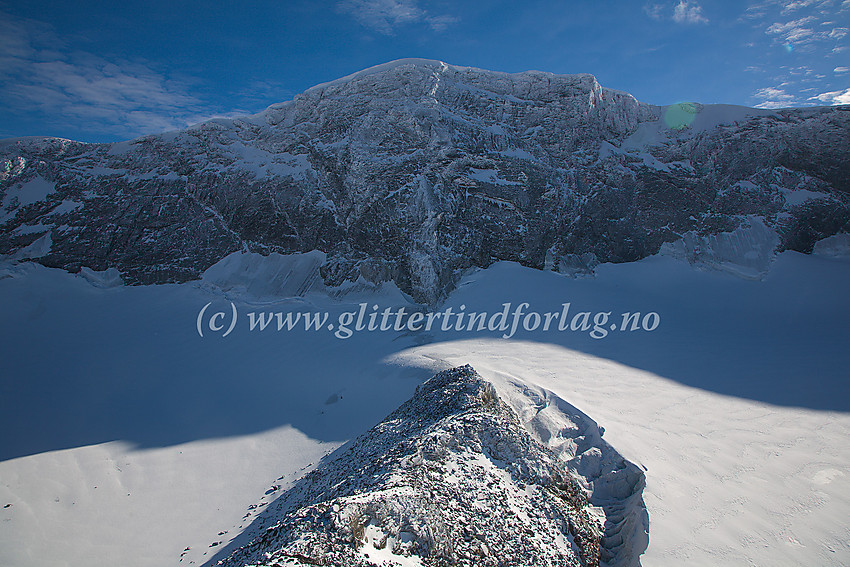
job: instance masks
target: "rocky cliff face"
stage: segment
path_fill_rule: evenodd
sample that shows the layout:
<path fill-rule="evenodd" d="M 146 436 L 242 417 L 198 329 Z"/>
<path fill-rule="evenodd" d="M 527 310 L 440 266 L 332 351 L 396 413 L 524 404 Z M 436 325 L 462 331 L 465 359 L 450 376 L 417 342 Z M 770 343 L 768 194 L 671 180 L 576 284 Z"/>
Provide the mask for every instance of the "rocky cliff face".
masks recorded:
<path fill-rule="evenodd" d="M 208 122 L 185 130 L 114 144 L 89 144 L 37 137 L 0 142 L 0 254 L 72 270 L 118 268 L 128 283 L 188 281 L 235 249 L 287 253 L 321 250 L 328 256 L 321 273 L 329 286 L 362 277 L 373 282 L 392 280 L 419 301 L 435 303 L 449 291 L 464 270 L 502 260 L 572 273 L 592 270 L 596 262 L 629 262 L 665 250 L 697 262 L 743 265 L 742 274 L 759 275 L 777 249 L 809 252 L 818 240 L 850 229 L 850 107 L 835 107 L 770 111 L 715 105 L 686 104 L 665 108 L 641 104 L 629 95 L 604 88 L 590 75 L 561 76 L 537 72 L 504 74 L 424 60 L 405 60 L 383 65 L 310 90 L 252 117 Z"/>
<path fill-rule="evenodd" d="M 513 409 L 500 399 L 493 386 L 468 366 L 443 371 L 419 387 L 414 396 L 391 415 L 299 481 L 210 563 L 231 567 L 249 565 L 331 565 L 339 567 L 401 566 L 557 566 L 638 565 L 639 556 L 646 548 L 646 523 L 631 516 L 646 517 L 642 499 L 643 474 L 600 440 L 596 424 L 570 420 L 546 438 L 561 437 L 561 455 L 546 447 L 533 432 L 542 432 L 544 421 L 532 419 L 534 427 L 524 426 Z"/>

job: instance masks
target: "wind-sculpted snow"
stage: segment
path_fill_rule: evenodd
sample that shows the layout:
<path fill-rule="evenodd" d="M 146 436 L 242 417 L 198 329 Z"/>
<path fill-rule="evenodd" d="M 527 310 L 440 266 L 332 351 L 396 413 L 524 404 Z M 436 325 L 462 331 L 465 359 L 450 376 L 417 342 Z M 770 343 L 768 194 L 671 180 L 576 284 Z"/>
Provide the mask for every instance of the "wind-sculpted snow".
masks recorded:
<path fill-rule="evenodd" d="M 646 515 L 641 496 L 644 474 L 603 442 L 596 424 L 567 405 L 529 411 L 527 393 L 513 392 L 512 401 L 528 421 L 520 421 L 516 412 L 500 398 L 492 384 L 482 379 L 469 365 L 441 372 L 419 387 L 414 396 L 391 415 L 312 472 L 281 497 L 220 555 L 220 565 L 323 565 L 368 567 L 381 565 L 468 566 L 534 565 L 540 567 L 553 566 L 636 565 L 648 542 Z"/>
<path fill-rule="evenodd" d="M 423 60 L 400 60 L 313 88 L 252 117 L 213 120 L 185 130 L 113 144 L 88 144 L 48 138 L 25 138 L 0 142 L 0 253 L 70 270 L 117 268 L 127 284 L 195 280 L 206 269 L 235 250 L 287 254 L 317 250 L 327 256 L 320 275 L 329 287 L 363 279 L 375 283 L 391 280 L 419 301 L 433 303 L 446 296 L 466 269 L 508 259 L 532 267 L 588 274 L 597 263 L 632 261 L 657 253 L 663 244 L 681 241 L 682 255 L 709 266 L 734 266 L 748 252 L 724 243 L 757 221 L 775 237 L 776 250 L 758 251 L 759 261 L 745 260 L 740 272 L 761 274 L 777 250 L 811 251 L 816 241 L 849 230 L 850 194 L 850 108 L 840 107 L 768 111 L 721 105 L 690 104 L 666 109 L 637 102 L 631 95 L 601 87 L 592 75 L 555 75 L 541 72 L 499 73 Z M 711 259 L 691 249 L 702 238 L 711 243 Z M 670 115 L 689 117 L 677 123 Z"/>

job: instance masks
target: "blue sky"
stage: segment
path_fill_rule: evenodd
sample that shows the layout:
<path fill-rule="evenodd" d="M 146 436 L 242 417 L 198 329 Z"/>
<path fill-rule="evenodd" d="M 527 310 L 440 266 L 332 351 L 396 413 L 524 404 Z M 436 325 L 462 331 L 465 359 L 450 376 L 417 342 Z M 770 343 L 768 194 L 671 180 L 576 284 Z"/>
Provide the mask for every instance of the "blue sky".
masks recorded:
<path fill-rule="evenodd" d="M 49 135 L 87 141 L 114 141 L 181 127 L 214 117 L 253 113 L 315 85 L 382 62 L 407 57 L 435 58 L 448 63 L 511 72 L 533 69 L 558 73 L 592 72 L 604 86 L 630 92 L 642 101 L 660 105 L 689 101 L 769 107 L 850 103 L 850 0 L 763 0 L 728 2 L 703 0 L 641 1 L 610 0 L 514 1 L 373 0 L 287 1 L 144 0 L 98 1 L 0 0 L 0 136 Z"/>

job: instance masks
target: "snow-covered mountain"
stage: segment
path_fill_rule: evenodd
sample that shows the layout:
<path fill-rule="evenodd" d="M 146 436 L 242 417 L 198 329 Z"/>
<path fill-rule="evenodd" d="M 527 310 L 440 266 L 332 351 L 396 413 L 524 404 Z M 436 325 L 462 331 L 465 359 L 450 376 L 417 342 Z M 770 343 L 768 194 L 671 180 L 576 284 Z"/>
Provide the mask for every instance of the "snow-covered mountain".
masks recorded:
<path fill-rule="evenodd" d="M 599 426 L 578 412 L 562 413 L 555 404 L 529 404 L 528 387 L 509 398 L 517 403 L 517 413 L 498 396 L 496 388 L 467 365 L 441 372 L 420 386 L 411 399 L 280 497 L 218 556 L 227 556 L 217 565 L 333 565 L 337 567 L 402 566 L 488 566 L 511 565 L 561 566 L 633 566 L 647 547 L 648 522 L 641 494 L 645 484 L 643 472 L 602 441 Z M 518 415 L 526 415 L 529 424 L 522 423 Z"/>
<path fill-rule="evenodd" d="M 590 75 L 556 75 L 540 72 L 508 74 L 411 59 L 381 65 L 314 88 L 251 117 L 213 120 L 188 129 L 114 144 L 90 144 L 45 138 L 12 139 L 0 142 L 0 253 L 70 270 L 117 268 L 128 283 L 158 283 L 190 280 L 235 250 L 288 253 L 318 250 L 328 255 L 321 274 L 329 286 L 361 278 L 373 282 L 392 280 L 418 301 L 433 303 L 446 295 L 467 268 L 504 260 L 571 273 L 591 271 L 598 262 L 630 262 L 664 250 L 671 254 L 758 277 L 779 249 L 809 252 L 818 240 L 849 229 L 850 199 L 850 108 L 836 107 L 769 111 L 719 105 L 681 104 L 665 108 L 640 103 L 628 94 L 604 88 Z"/>

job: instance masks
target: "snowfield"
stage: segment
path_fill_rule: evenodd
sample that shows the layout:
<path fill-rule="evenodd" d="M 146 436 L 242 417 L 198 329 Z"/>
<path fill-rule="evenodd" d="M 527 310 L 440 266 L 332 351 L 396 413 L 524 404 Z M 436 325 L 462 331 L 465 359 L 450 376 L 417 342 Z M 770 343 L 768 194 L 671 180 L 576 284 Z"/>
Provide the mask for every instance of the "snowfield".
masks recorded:
<path fill-rule="evenodd" d="M 355 333 L 345 341 L 320 332 L 252 332 L 241 322 L 230 336 L 197 336 L 196 317 L 207 302 L 223 309 L 232 301 L 242 314 L 253 309 L 329 311 L 331 320 L 362 303 L 415 308 L 391 283 L 377 289 L 365 283 L 328 291 L 315 282 L 313 256 L 225 259 L 202 281 L 176 285 L 125 287 L 113 274 L 87 271 L 77 276 L 27 263 L 0 266 L 0 339 L 3 361 L 0 390 L 0 565 L 12 567 L 203 565 L 235 537 L 280 494 L 317 466 L 322 458 L 385 418 L 437 371 L 466 364 L 497 385 L 520 416 L 563 400 L 604 428 L 604 441 L 645 472 L 644 498 L 649 516 L 649 545 L 642 566 L 721 565 L 850 565 L 850 351 L 847 347 L 850 263 L 833 245 L 830 255 L 779 254 L 764 279 L 745 279 L 716 268 L 701 271 L 674 257 L 656 256 L 632 264 L 598 265 L 595 277 L 573 279 L 504 262 L 469 274 L 441 307 L 496 312 L 507 302 L 528 302 L 535 311 L 556 311 L 567 301 L 576 312 L 658 312 L 661 321 L 656 331 L 613 332 L 599 341 L 582 332 L 520 331 L 510 341 L 490 332 Z M 536 436 L 552 435 L 555 449 L 563 421 L 538 419 Z M 270 284 L 252 286 L 242 273 L 258 274 Z M 295 289 L 304 296 L 280 298 Z"/>

